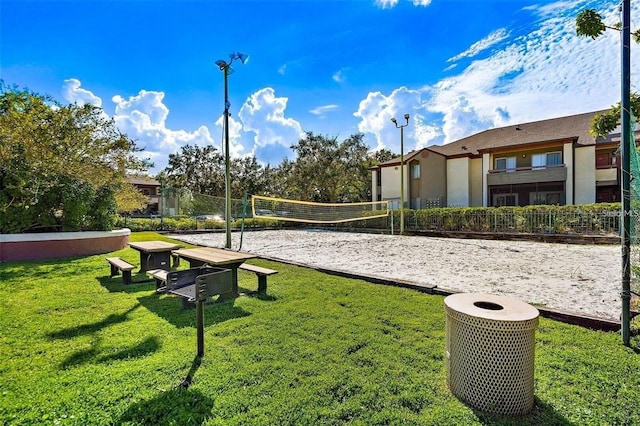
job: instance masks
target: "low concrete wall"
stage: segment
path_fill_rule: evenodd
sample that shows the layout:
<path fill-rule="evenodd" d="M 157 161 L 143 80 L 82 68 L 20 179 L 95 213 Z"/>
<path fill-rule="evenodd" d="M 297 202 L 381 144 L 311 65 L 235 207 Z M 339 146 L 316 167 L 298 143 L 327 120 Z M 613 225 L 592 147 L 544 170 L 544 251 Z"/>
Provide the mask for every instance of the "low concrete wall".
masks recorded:
<path fill-rule="evenodd" d="M 98 231 L 45 233 L 37 234 L 0 234 L 0 262 L 4 262 L 24 260 L 35 260 L 61 258 L 107 253 L 125 248 L 128 244 L 131 231 L 127 227 L 119 230 L 102 232 Z"/>

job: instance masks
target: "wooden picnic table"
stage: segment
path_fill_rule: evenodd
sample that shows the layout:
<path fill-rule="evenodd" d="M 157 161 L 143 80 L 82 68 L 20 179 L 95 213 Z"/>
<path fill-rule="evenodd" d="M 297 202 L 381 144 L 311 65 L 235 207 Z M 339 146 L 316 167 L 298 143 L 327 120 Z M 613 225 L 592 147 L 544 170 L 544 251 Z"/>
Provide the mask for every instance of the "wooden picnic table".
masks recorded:
<path fill-rule="evenodd" d="M 232 270 L 232 291 L 227 295 L 220 295 L 224 298 L 239 297 L 238 286 L 238 268 L 248 259 L 256 258 L 257 255 L 216 248 L 204 247 L 198 248 L 184 249 L 173 251 L 174 255 L 186 260 L 190 263 L 190 267 L 196 267 L 204 265 L 217 266 L 222 266 Z"/>
<path fill-rule="evenodd" d="M 171 251 L 180 249 L 182 245 L 161 241 L 147 241 L 143 242 L 128 243 L 130 247 L 140 252 L 140 272 L 145 272 L 152 269 L 163 269 L 169 271 L 171 268 Z"/>

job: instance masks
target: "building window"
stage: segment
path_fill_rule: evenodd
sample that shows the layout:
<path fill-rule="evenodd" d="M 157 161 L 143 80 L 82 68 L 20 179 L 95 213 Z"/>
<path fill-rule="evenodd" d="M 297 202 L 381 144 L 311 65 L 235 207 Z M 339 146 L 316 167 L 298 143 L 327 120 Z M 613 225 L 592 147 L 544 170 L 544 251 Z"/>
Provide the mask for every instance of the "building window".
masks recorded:
<path fill-rule="evenodd" d="M 615 153 L 605 152 L 596 152 L 596 168 L 600 169 L 607 168 L 611 168 L 617 166 L 617 158 Z"/>
<path fill-rule="evenodd" d="M 515 171 L 516 167 L 516 157 L 507 157 L 505 158 L 496 158 L 495 163 L 495 169 L 501 171 L 511 172 Z"/>
<path fill-rule="evenodd" d="M 379 167 L 376 172 L 377 187 L 382 185 L 382 175 L 381 170 Z"/>
<path fill-rule="evenodd" d="M 518 194 L 493 194 L 493 207 L 508 206 L 518 206 Z"/>
<path fill-rule="evenodd" d="M 420 164 L 415 164 L 411 166 L 412 176 L 413 179 L 419 179 L 420 177 Z"/>
<path fill-rule="evenodd" d="M 562 152 L 549 152 L 551 153 L 536 154 L 532 155 L 532 169 L 543 169 L 549 166 L 562 165 Z"/>
<path fill-rule="evenodd" d="M 530 204 L 535 205 L 561 205 L 562 201 L 562 193 L 558 191 L 551 192 L 530 192 Z"/>
<path fill-rule="evenodd" d="M 150 189 L 148 188 L 142 188 L 141 190 L 142 194 L 146 196 L 150 196 L 151 194 Z"/>

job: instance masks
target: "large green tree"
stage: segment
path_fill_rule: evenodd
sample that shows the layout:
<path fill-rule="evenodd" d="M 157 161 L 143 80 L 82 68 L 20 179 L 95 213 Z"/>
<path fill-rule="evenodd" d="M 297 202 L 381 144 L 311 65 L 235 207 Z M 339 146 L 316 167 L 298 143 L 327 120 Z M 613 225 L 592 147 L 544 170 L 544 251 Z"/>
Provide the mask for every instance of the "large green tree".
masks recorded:
<path fill-rule="evenodd" d="M 340 142 L 336 137 L 329 137 L 306 132 L 304 137 L 290 147 L 296 154 L 295 160 L 284 159 L 278 166 L 261 165 L 254 156 L 232 159 L 230 164 L 231 192 L 232 198 L 239 199 L 246 195 L 264 195 L 282 198 L 321 202 L 350 202 L 369 201 L 371 197 L 371 176 L 370 167 L 393 158 L 394 154 L 386 150 L 370 153 L 364 142 L 362 134 L 355 134 Z M 224 157 L 214 146 L 185 145 L 178 153 L 170 154 L 168 166 L 161 174 L 163 185 L 187 190 L 194 194 L 205 194 L 211 196 L 224 197 Z"/>
<path fill-rule="evenodd" d="M 619 22 L 612 25 L 606 25 L 603 20 L 603 17 L 593 9 L 585 9 L 579 13 L 576 19 L 576 31 L 577 35 L 591 38 L 595 40 L 600 36 L 608 29 L 620 31 L 621 25 Z M 590 133 L 595 137 L 605 137 L 614 130 L 620 124 L 621 112 L 621 104 L 619 102 L 608 110 L 602 113 L 597 114 L 592 118 Z M 640 95 L 636 93 L 632 93 L 630 97 L 630 105 L 632 112 L 635 117 L 640 117 Z M 636 43 L 640 43 L 640 30 L 637 30 L 631 34 Z"/>
<path fill-rule="evenodd" d="M 355 134 L 339 143 L 338 138 L 318 135 L 308 131 L 303 139 L 291 147 L 297 155 L 296 160 L 292 163 L 289 178 L 291 182 L 287 192 L 291 198 L 310 201 L 332 203 L 368 201 L 371 197 L 371 177 L 368 168 L 370 164 L 368 148 L 364 142 L 362 134 Z"/>
<path fill-rule="evenodd" d="M 168 164 L 162 173 L 162 181 L 164 185 L 189 191 L 194 194 L 203 194 L 221 197 L 225 197 L 225 170 L 224 157 L 216 147 L 210 145 L 201 147 L 197 145 L 184 145 L 178 153 L 170 154 Z M 248 157 L 231 159 L 230 164 L 231 194 L 232 198 L 242 198 L 245 193 L 253 194 L 262 193 L 267 185 L 264 169 L 253 155 Z"/>
<path fill-rule="evenodd" d="M 111 229 L 116 209 L 116 194 L 132 193 L 135 189 L 125 181 L 126 171 L 145 171 L 149 164 L 134 156 L 138 150 L 134 142 L 118 131 L 113 121 L 107 118 L 101 109 L 92 105 L 61 105 L 52 98 L 14 87 L 8 87 L 0 81 L 0 232 L 9 233 L 43 230 Z"/>

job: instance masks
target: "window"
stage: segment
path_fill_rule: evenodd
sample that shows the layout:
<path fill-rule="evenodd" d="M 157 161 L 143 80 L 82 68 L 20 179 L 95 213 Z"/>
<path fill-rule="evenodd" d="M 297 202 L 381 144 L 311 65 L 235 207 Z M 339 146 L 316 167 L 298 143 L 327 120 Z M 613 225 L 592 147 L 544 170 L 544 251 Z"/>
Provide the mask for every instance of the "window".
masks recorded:
<path fill-rule="evenodd" d="M 530 204 L 535 205 L 545 204 L 548 205 L 560 205 L 562 200 L 562 192 L 555 191 L 551 192 L 547 191 L 548 192 L 531 192 L 529 199 Z"/>
<path fill-rule="evenodd" d="M 415 179 L 419 179 L 420 177 L 420 164 L 413 164 L 411 167 L 412 178 Z"/>
<path fill-rule="evenodd" d="M 493 207 L 508 206 L 518 206 L 518 194 L 493 194 Z"/>
<path fill-rule="evenodd" d="M 546 164 L 549 165 L 561 165 L 562 163 L 562 156 L 561 152 L 553 152 L 551 153 L 547 153 L 546 156 Z"/>
<path fill-rule="evenodd" d="M 609 168 L 617 165 L 617 158 L 614 153 L 606 152 L 596 152 L 596 168 Z"/>
<path fill-rule="evenodd" d="M 141 190 L 142 194 L 146 196 L 150 196 L 151 194 L 150 189 L 148 188 L 142 188 Z"/>
<path fill-rule="evenodd" d="M 381 170 L 379 167 L 376 172 L 377 187 L 382 185 L 382 175 Z"/>
<path fill-rule="evenodd" d="M 562 163 L 562 156 L 561 152 L 549 152 L 551 153 L 535 154 L 532 155 L 532 169 L 543 169 L 548 166 L 561 165 Z"/>
<path fill-rule="evenodd" d="M 497 170 L 511 172 L 515 171 L 516 167 L 516 157 L 508 157 L 506 158 L 496 158 L 495 163 L 495 167 Z"/>

